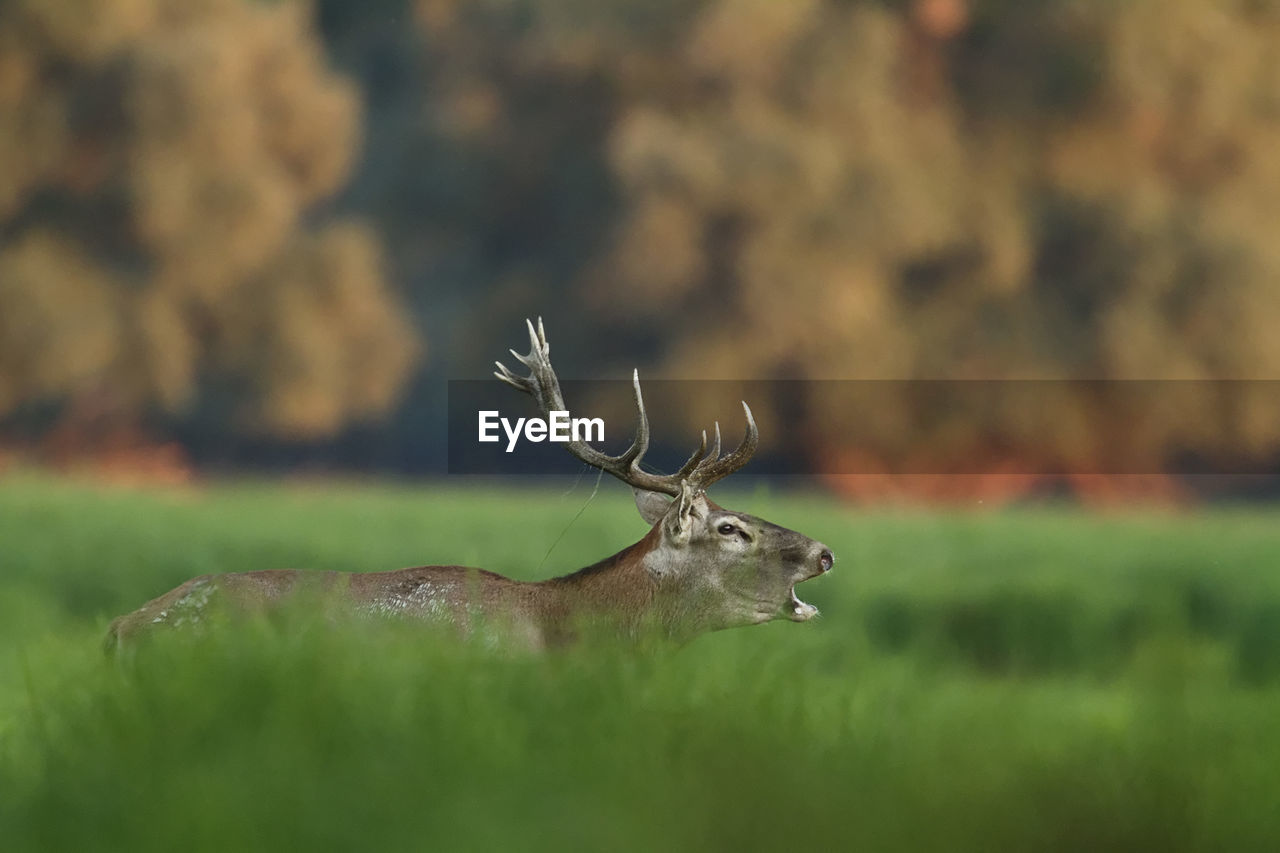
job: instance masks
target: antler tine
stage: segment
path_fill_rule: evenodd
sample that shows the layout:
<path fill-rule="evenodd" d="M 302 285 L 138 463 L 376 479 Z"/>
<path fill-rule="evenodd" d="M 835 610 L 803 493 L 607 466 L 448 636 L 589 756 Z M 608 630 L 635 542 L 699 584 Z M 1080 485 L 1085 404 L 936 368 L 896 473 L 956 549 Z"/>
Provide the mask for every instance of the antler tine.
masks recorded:
<path fill-rule="evenodd" d="M 527 393 L 534 394 L 537 383 L 538 365 L 540 358 L 544 360 L 549 351 L 549 346 L 546 342 L 540 317 L 537 333 L 531 321 L 525 320 L 530 337 L 531 349 L 529 355 L 522 355 L 513 348 L 508 348 L 511 354 L 519 363 L 532 370 L 530 377 L 520 377 L 511 372 L 503 363 L 495 361 L 498 371 L 493 374 L 508 384 Z"/>
<path fill-rule="evenodd" d="M 536 358 L 542 351 L 544 342 L 539 336 L 531 320 L 526 319 L 526 324 L 529 335 L 531 348 L 530 358 Z"/>
<path fill-rule="evenodd" d="M 643 472 L 639 466 L 650 440 L 650 427 L 639 382 L 637 370 L 633 374 L 633 386 L 639 421 L 631 446 L 619 456 L 609 456 L 581 440 L 572 440 L 566 443 L 566 449 L 582 462 L 607 472 L 634 487 L 679 496 L 681 488 L 679 478 Z M 530 339 L 531 350 L 528 356 L 514 355 L 531 370 L 528 377 L 518 377 L 498 362 L 499 371 L 495 375 L 512 386 L 531 394 L 544 414 L 549 416 L 551 412 L 567 410 L 562 397 L 559 383 L 549 359 L 549 345 L 541 318 L 536 327 L 531 320 L 525 320 Z"/>
<path fill-rule="evenodd" d="M 531 389 L 528 385 L 528 380 L 513 373 L 501 362 L 495 361 L 494 363 L 499 369 L 492 374 L 509 385 L 527 393 L 531 393 Z"/>
<path fill-rule="evenodd" d="M 701 438 L 700 445 L 679 470 L 670 476 L 678 481 L 687 479 L 703 461 L 706 454 L 707 444 L 707 434 L 704 429 L 701 434 Z"/>
<path fill-rule="evenodd" d="M 718 421 L 715 421 L 713 430 L 714 438 L 711 449 L 698 463 L 688 477 L 691 484 L 697 485 L 705 479 L 706 473 L 712 469 L 720 456 L 721 448 L 721 435 Z"/>
<path fill-rule="evenodd" d="M 717 458 L 720 446 L 718 421 L 716 425 L 716 434 L 715 453 L 708 456 L 705 465 L 698 465 L 689 478 L 690 484 L 704 490 L 712 484 L 744 467 L 757 449 L 759 440 L 758 429 L 750 409 L 746 402 L 742 401 L 747 426 L 744 438 L 736 449 L 722 458 Z"/>
<path fill-rule="evenodd" d="M 638 374 L 638 369 L 633 369 L 633 386 L 634 398 L 638 413 L 638 422 L 636 432 L 631 447 L 617 458 L 629 467 L 638 469 L 639 462 L 648 448 L 650 437 L 650 428 L 641 390 Z"/>

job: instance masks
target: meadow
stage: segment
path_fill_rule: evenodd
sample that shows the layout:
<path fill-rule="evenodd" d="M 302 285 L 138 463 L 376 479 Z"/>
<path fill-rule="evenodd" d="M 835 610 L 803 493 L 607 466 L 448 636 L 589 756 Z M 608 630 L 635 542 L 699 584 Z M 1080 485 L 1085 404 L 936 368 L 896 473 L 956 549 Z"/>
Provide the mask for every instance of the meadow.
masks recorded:
<path fill-rule="evenodd" d="M 620 549 L 644 533 L 626 489 L 607 481 L 589 504 L 590 482 L 573 490 L 331 483 L 231 484 L 153 491 L 108 490 L 20 474 L 0 482 L 0 850 L 21 851 L 854 849 L 868 851 L 1276 850 L 1280 833 L 1280 507 L 1087 512 L 1062 506 L 994 511 L 864 510 L 813 495 L 731 491 L 718 500 L 823 539 L 837 554 L 835 572 L 798 590 L 824 614 L 809 624 L 780 623 L 707 635 L 676 651 L 586 647 L 540 656 L 503 653 L 400 624 L 242 626 L 191 642 L 158 642 L 125 662 L 102 653 L 108 620 L 201 573 L 283 567 L 365 570 L 454 561 L 531 579 L 562 573 Z"/>

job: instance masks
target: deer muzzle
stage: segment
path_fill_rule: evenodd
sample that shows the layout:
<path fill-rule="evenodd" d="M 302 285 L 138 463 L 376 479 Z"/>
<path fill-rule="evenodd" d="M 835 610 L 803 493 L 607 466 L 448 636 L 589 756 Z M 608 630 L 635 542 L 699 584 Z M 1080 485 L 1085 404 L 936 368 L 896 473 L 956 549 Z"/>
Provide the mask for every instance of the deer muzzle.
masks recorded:
<path fill-rule="evenodd" d="M 818 608 L 799 599 L 795 592 L 795 585 L 827 573 L 831 570 L 834 564 L 834 556 L 831 550 L 825 546 L 819 544 L 817 554 L 814 560 L 811 572 L 801 577 L 791 587 L 789 599 L 784 606 L 784 613 L 788 619 L 798 622 L 807 621 L 820 614 Z"/>

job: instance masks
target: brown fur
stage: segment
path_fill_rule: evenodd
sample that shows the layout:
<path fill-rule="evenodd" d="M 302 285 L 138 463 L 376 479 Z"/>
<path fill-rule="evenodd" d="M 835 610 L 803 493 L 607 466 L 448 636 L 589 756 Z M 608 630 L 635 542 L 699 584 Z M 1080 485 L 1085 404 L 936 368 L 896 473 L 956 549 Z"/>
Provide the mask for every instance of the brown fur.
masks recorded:
<path fill-rule="evenodd" d="M 793 609 L 793 585 L 830 569 L 830 552 L 822 545 L 795 532 L 745 514 L 728 512 L 701 495 L 686 503 L 675 502 L 640 541 L 603 560 L 567 575 L 537 582 L 520 582 L 483 569 L 455 566 L 427 566 L 382 572 L 357 573 L 272 570 L 200 576 L 111 622 L 106 645 L 113 649 L 155 629 L 176 628 L 205 622 L 211 612 L 266 613 L 302 596 L 313 595 L 332 620 L 358 615 L 426 619 L 454 625 L 467 633 L 479 624 L 518 645 L 539 649 L 570 643 L 588 629 L 634 639 L 645 633 L 682 641 L 709 630 L 785 618 L 803 621 L 815 613 Z M 740 543 L 741 534 L 727 537 L 718 530 L 728 517 L 750 534 L 751 546 Z"/>
<path fill-rule="evenodd" d="M 538 649 L 572 640 L 581 626 L 606 620 L 625 634 L 639 629 L 652 598 L 653 584 L 639 560 L 658 535 L 653 533 L 621 552 L 571 574 L 539 582 L 520 582 L 487 570 L 458 566 L 423 566 L 392 571 L 361 573 L 321 572 L 291 569 L 197 576 L 110 623 L 107 644 L 112 649 L 156 628 L 178 627 L 202 621 L 207 606 L 238 613 L 267 612 L 300 594 L 318 594 L 337 611 L 435 619 L 466 626 L 475 617 L 501 622 L 501 629 L 524 644 Z"/>

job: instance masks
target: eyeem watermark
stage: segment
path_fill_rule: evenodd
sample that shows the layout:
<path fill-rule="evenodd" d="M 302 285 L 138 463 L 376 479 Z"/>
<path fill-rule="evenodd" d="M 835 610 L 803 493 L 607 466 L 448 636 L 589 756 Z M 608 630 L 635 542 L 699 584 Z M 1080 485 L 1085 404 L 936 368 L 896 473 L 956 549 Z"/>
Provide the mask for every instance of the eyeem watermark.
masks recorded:
<path fill-rule="evenodd" d="M 519 418 L 513 423 L 495 410 L 483 410 L 478 412 L 478 441 L 486 443 L 500 442 L 501 437 L 497 432 L 499 428 L 506 434 L 507 442 L 505 452 L 509 453 L 513 451 L 522 434 L 527 441 L 539 443 L 545 440 L 560 443 L 572 441 L 604 441 L 604 423 L 602 418 L 571 418 L 569 411 L 552 411 L 548 420 L 537 418 Z"/>

